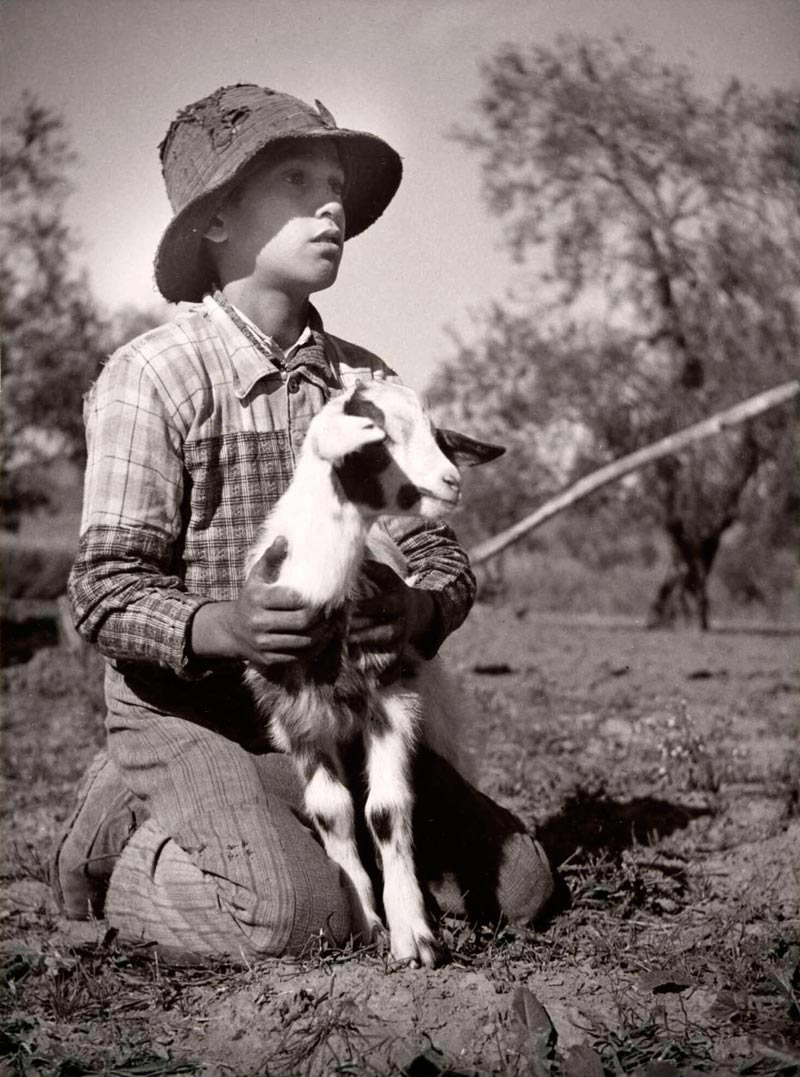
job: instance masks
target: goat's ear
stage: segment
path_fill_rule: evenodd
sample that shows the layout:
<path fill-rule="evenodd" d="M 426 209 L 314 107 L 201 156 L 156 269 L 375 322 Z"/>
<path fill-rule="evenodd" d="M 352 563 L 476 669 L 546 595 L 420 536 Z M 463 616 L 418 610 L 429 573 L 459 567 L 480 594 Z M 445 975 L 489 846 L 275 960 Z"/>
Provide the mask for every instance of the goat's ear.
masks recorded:
<path fill-rule="evenodd" d="M 471 467 L 492 461 L 505 453 L 504 447 L 480 441 L 454 431 L 446 429 L 437 429 L 435 433 L 437 444 L 446 457 L 458 467 Z"/>
<path fill-rule="evenodd" d="M 385 415 L 382 409 L 369 399 L 361 382 L 357 382 L 352 394 L 346 397 L 343 410 L 346 415 L 357 416 L 368 418 L 381 428 L 385 428 Z"/>
<path fill-rule="evenodd" d="M 349 455 L 369 445 L 384 441 L 386 437 L 386 432 L 368 417 L 337 413 L 324 416 L 324 421 L 315 425 L 312 432 L 314 450 L 321 459 L 333 463 L 339 462 Z"/>

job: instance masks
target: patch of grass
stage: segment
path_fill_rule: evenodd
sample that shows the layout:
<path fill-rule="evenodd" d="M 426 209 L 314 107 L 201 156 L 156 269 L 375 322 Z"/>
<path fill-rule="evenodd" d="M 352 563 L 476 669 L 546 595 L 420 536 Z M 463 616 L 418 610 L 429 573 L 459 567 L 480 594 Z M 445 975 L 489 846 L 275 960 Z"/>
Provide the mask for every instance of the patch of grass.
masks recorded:
<path fill-rule="evenodd" d="M 6 1071 L 25 1075 L 202 1073 L 180 1060 L 208 1052 L 212 1077 L 223 1073 L 400 1075 L 388 1029 L 415 1038 L 408 1065 L 432 1077 L 454 1070 L 531 1077 L 530 1060 L 515 1052 L 510 1004 L 517 986 L 535 986 L 556 1021 L 575 1011 L 586 1052 L 592 1051 L 605 1077 L 625 1074 L 790 1077 L 798 1044 L 798 969 L 792 896 L 786 886 L 784 833 L 797 825 L 797 764 L 785 759 L 795 658 L 785 641 L 685 637 L 531 624 L 510 611 L 505 621 L 489 621 L 493 647 L 511 670 L 500 679 L 471 672 L 487 652 L 486 627 L 458 655 L 484 723 L 479 727 L 484 788 L 532 825 L 562 871 L 572 902 L 536 932 L 503 924 L 478 927 L 450 917 L 440 927 L 453 959 L 447 970 L 398 971 L 378 949 L 334 948 L 318 937 L 297 960 L 258 960 L 245 969 L 213 963 L 194 969 L 167 966 L 151 952 L 107 940 L 83 947 L 63 944 L 44 889 L 46 846 L 73 801 L 75 784 L 103 734 L 102 663 L 90 652 L 78 657 L 55 648 L 5 673 L 4 737 L 7 910 L 1 925 L 7 947 L 20 945 L 0 977 Z M 433 1053 L 454 1013 L 469 1013 L 465 1053 Z M 575 1077 L 569 1054 L 557 1042 L 550 1077 Z M 751 862 L 739 888 L 738 847 Z M 777 808 L 767 828 L 757 810 Z M 246 1068 L 233 1063 L 244 1056 L 257 1060 Z"/>
<path fill-rule="evenodd" d="M 709 1072 L 714 1066 L 711 1051 L 712 1044 L 709 1038 L 701 1033 L 686 1032 L 682 1035 L 671 1030 L 661 1014 L 646 1019 L 641 1023 L 618 1032 L 607 1028 L 594 1038 L 593 1046 L 599 1055 L 607 1072 L 611 1075 L 641 1073 L 658 1062 L 662 1065 L 655 1077 L 687 1077 L 688 1067 L 697 1072 Z"/>
<path fill-rule="evenodd" d="M 230 967 L 171 968 L 132 947 L 120 947 L 111 931 L 100 944 L 71 947 L 47 947 L 39 953 L 10 954 L 0 972 L 0 1011 L 3 1015 L 5 1031 L 0 1040 L 0 1054 L 12 1068 L 8 1072 L 26 1077 L 160 1077 L 169 1074 L 205 1072 L 203 1065 L 161 1057 L 135 1046 L 137 1026 L 146 1030 L 149 1020 L 173 1011 L 190 1011 L 198 984 L 228 983 Z M 106 1029 L 87 1057 L 84 1033 L 89 1027 Z"/>
<path fill-rule="evenodd" d="M 5 881 L 29 880 L 49 885 L 49 865 L 47 851 L 40 843 L 35 843 L 28 840 L 18 840 L 10 843 L 6 850 L 1 878 Z"/>
<path fill-rule="evenodd" d="M 279 1007 L 282 1032 L 277 1043 L 270 1044 L 268 1072 L 276 1074 L 302 1072 L 312 1060 L 324 1071 L 344 1073 L 357 1077 L 370 1077 L 375 1072 L 368 1060 L 386 1054 L 398 1037 L 384 1027 L 381 1031 L 371 1028 L 362 1008 L 352 994 L 337 994 L 335 977 L 331 977 L 328 988 L 317 992 L 302 988 L 289 999 L 282 1000 Z M 392 1072 L 400 1072 L 393 1066 Z"/>
<path fill-rule="evenodd" d="M 714 750 L 708 735 L 704 735 L 693 720 L 688 703 L 685 699 L 680 701 L 677 711 L 670 712 L 658 726 L 653 718 L 646 720 L 653 730 L 661 759 L 657 777 L 674 788 L 692 792 L 700 791 L 716 795 L 721 787 L 721 763 L 718 750 Z"/>

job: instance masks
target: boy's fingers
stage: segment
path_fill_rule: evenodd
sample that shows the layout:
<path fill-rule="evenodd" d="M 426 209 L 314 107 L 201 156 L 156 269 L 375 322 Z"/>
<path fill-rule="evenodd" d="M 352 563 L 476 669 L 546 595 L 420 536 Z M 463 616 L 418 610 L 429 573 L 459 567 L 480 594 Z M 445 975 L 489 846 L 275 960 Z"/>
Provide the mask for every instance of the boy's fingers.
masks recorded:
<path fill-rule="evenodd" d="M 256 637 L 256 643 L 260 651 L 271 656 L 290 653 L 292 657 L 296 657 L 295 652 L 310 649 L 316 642 L 312 637 L 298 634 L 291 634 L 283 635 L 270 633 Z"/>
<path fill-rule="evenodd" d="M 258 604 L 265 609 L 277 611 L 297 611 L 311 608 L 306 606 L 305 600 L 294 590 L 280 585 L 266 585 L 260 593 L 256 592 Z"/>
<path fill-rule="evenodd" d="M 282 666 L 297 662 L 299 656 L 295 653 L 278 653 L 267 651 L 262 653 L 258 653 L 252 656 L 250 660 L 267 672 L 271 666 Z"/>
<path fill-rule="evenodd" d="M 266 583 L 271 583 L 277 578 L 281 566 L 288 552 L 288 542 L 284 536 L 277 536 L 269 547 L 255 564 L 250 572 L 252 576 Z"/>
<path fill-rule="evenodd" d="M 265 634 L 307 634 L 315 637 L 324 634 L 328 629 L 328 624 L 321 611 L 308 607 L 281 609 L 270 608 L 263 608 L 253 621 L 255 629 Z"/>

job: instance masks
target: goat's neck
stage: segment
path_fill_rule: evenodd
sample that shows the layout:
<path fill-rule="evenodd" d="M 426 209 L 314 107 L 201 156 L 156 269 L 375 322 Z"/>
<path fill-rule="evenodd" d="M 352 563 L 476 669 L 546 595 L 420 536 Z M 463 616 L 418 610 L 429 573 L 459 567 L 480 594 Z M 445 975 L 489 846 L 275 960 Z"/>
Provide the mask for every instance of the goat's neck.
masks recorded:
<path fill-rule="evenodd" d="M 364 554 L 366 536 L 374 516 L 365 514 L 354 503 L 342 499 L 331 465 L 310 454 L 302 454 L 298 463 L 292 484 L 280 502 L 270 522 L 270 533 L 274 537 L 282 533 L 288 540 L 288 555 L 280 574 L 281 582 L 295 589 L 308 601 L 317 606 L 335 607 L 345 601 L 351 590 Z"/>

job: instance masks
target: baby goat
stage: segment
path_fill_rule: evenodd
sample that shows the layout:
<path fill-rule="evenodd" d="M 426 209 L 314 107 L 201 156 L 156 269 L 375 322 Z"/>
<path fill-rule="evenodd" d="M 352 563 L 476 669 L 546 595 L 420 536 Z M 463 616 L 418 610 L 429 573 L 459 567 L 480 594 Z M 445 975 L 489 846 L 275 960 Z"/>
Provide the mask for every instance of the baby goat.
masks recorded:
<path fill-rule="evenodd" d="M 286 546 L 276 583 L 294 589 L 306 603 L 342 620 L 342 629 L 314 659 L 264 671 L 251 664 L 244 675 L 278 748 L 292 755 L 305 789 L 305 808 L 318 829 L 327 854 L 344 869 L 359 896 L 368 935 L 382 931 L 369 878 L 357 852 L 353 800 L 345 782 L 340 750 L 357 736 L 364 740 L 368 793 L 365 816 L 383 868 L 383 901 L 394 959 L 432 967 L 438 956 L 415 871 L 411 828 L 413 796 L 410 784 L 410 761 L 420 733 L 424 704 L 417 684 L 400 681 L 384 686 L 347 648 L 347 616 L 372 524 L 381 515 L 411 515 L 437 520 L 456 507 L 460 497 L 459 464 L 475 465 L 497 457 L 505 450 L 432 426 L 416 393 L 398 384 L 374 381 L 332 399 L 311 422 L 291 484 L 266 521 L 248 557 L 248 572 L 275 542 Z"/>

